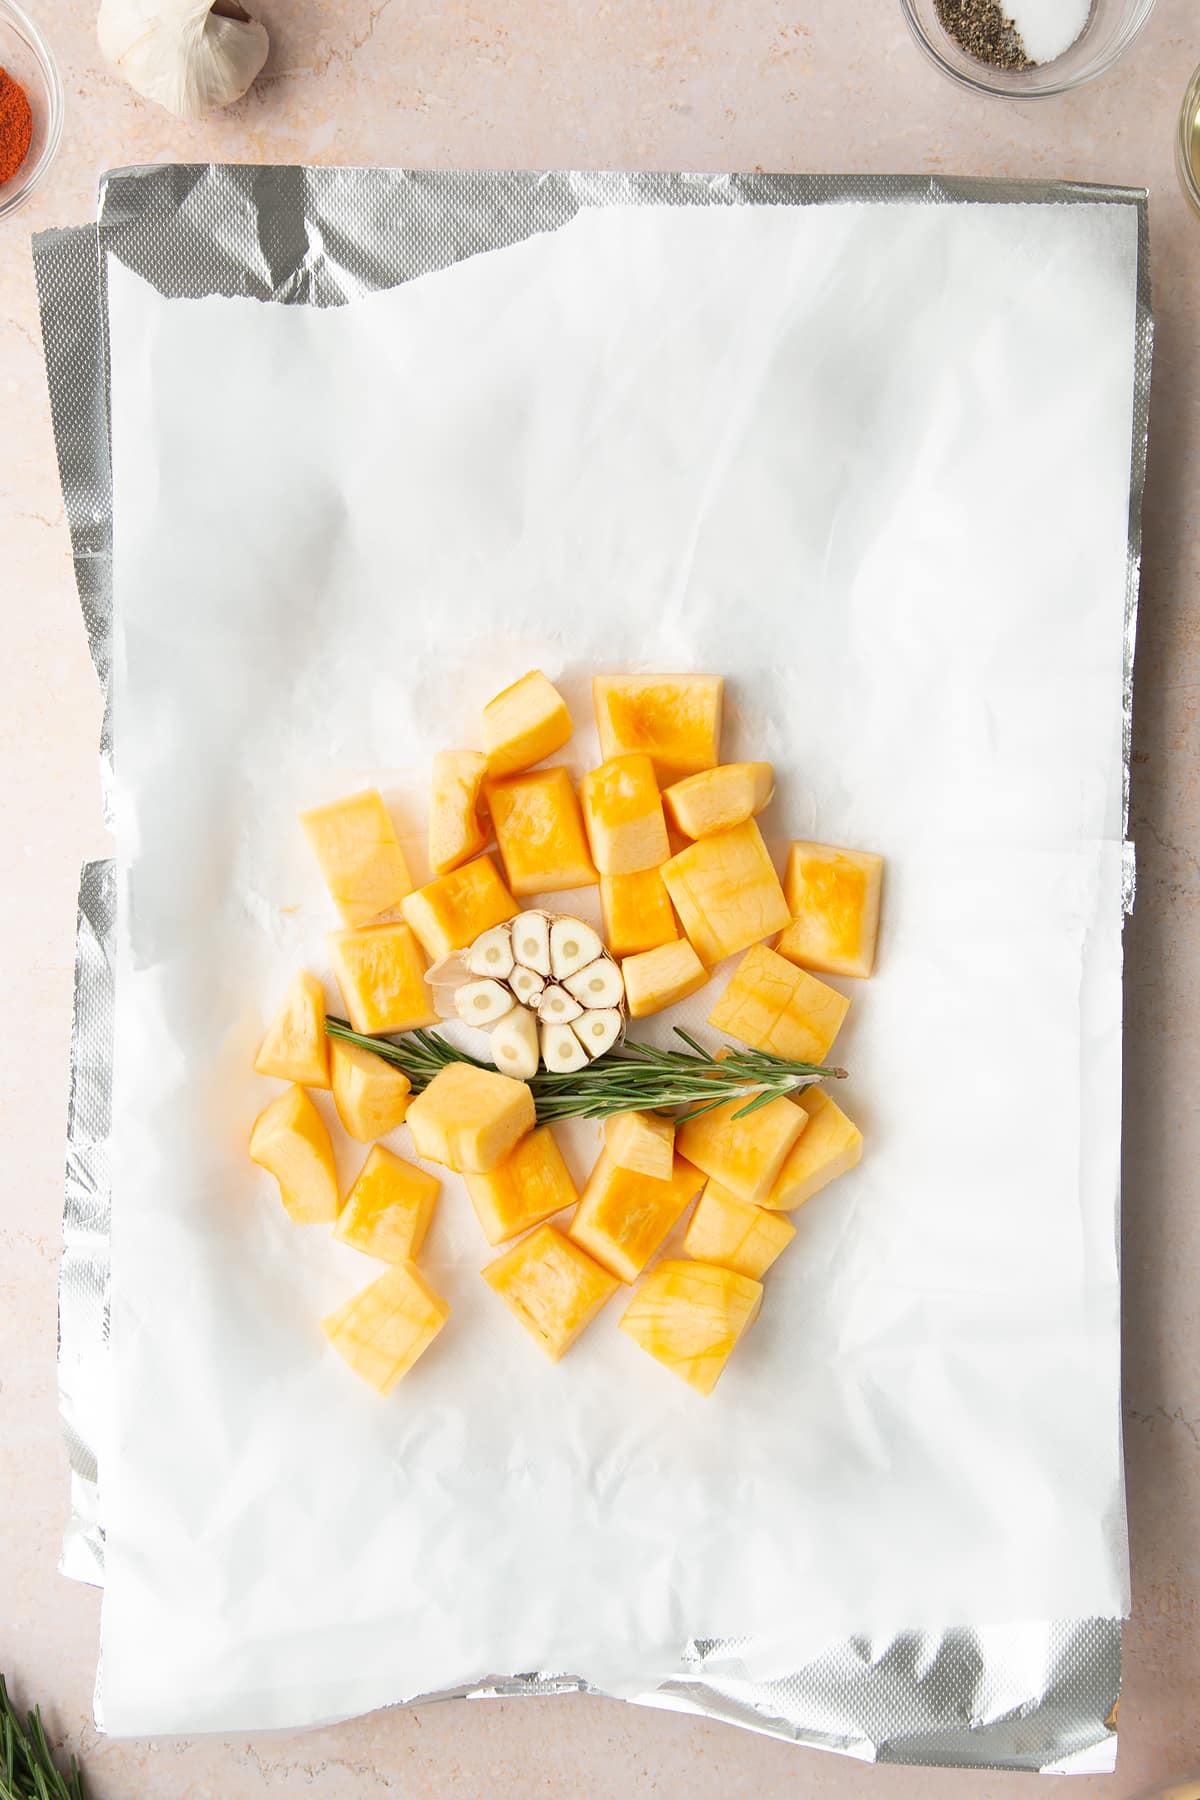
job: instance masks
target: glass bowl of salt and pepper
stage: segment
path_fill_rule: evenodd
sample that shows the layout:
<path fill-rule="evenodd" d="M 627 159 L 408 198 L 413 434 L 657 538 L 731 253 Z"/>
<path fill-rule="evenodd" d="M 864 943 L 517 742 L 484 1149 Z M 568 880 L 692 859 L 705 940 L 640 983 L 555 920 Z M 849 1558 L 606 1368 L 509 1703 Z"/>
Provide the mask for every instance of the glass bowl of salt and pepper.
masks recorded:
<path fill-rule="evenodd" d="M 901 7 L 918 44 L 945 74 L 974 91 L 1016 98 L 1041 97 L 1065 92 L 1103 74 L 1133 43 L 1153 11 L 1154 0 L 1002 0 L 901 0 Z"/>

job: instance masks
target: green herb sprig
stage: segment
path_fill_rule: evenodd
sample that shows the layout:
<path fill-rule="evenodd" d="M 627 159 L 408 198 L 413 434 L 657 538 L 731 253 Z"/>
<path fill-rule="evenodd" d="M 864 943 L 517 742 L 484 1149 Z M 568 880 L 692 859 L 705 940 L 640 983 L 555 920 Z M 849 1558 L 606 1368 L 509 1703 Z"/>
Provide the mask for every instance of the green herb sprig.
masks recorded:
<path fill-rule="evenodd" d="M 8 1692 L 4 1677 L 0 1673 L 0 1800 L 86 1800 L 81 1771 L 75 1758 L 71 1757 L 69 1774 L 64 1776 L 55 1765 L 48 1745 L 39 1707 L 20 1717 Z"/>
<path fill-rule="evenodd" d="M 679 1026 L 674 1028 L 687 1050 L 669 1050 L 629 1041 L 578 1071 L 566 1073 L 540 1071 L 530 1081 L 539 1124 L 574 1118 L 601 1119 L 635 1110 L 687 1109 L 684 1116 L 693 1117 L 740 1097 L 747 1103 L 733 1116 L 742 1117 L 782 1095 L 792 1094 L 820 1080 L 844 1078 L 844 1069 L 788 1060 L 732 1045 L 724 1046 L 719 1059 Z M 408 1076 L 415 1094 L 421 1092 L 441 1069 L 457 1061 L 494 1072 L 493 1065 L 465 1053 L 434 1032 L 421 1029 L 394 1039 L 356 1033 L 345 1020 L 330 1017 L 325 1023 L 328 1035 L 374 1053 Z"/>

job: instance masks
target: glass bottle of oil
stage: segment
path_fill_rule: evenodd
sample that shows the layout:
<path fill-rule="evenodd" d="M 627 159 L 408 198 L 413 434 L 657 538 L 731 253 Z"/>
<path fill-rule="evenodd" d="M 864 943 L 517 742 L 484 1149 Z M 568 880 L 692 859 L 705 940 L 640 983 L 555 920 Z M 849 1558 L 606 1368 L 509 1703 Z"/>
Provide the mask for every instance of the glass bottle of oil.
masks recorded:
<path fill-rule="evenodd" d="M 1185 95 L 1180 117 L 1176 159 L 1181 184 L 1194 209 L 1200 214 L 1200 67 L 1192 78 Z"/>

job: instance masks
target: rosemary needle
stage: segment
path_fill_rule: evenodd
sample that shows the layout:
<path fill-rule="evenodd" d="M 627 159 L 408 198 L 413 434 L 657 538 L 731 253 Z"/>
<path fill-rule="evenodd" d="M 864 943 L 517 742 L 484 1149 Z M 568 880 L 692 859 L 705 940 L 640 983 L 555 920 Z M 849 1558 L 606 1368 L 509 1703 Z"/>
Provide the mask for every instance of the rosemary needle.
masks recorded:
<path fill-rule="evenodd" d="M 687 1049 L 662 1049 L 630 1041 L 578 1071 L 563 1073 L 540 1072 L 529 1080 L 539 1124 L 574 1118 L 600 1119 L 630 1111 L 686 1108 L 689 1118 L 741 1097 L 747 1103 L 733 1116 L 742 1118 L 777 1097 L 797 1092 L 819 1080 L 844 1077 L 845 1070 L 779 1058 L 764 1052 L 726 1045 L 718 1058 L 680 1027 L 674 1029 Z M 393 1040 L 355 1032 L 345 1020 L 329 1017 L 326 1022 L 327 1034 L 373 1053 L 404 1072 L 416 1093 L 423 1091 L 441 1069 L 457 1061 L 494 1072 L 493 1065 L 459 1050 L 435 1032 L 420 1029 Z"/>
<path fill-rule="evenodd" d="M 85 1800 L 81 1773 L 75 1758 L 71 1757 L 69 1774 L 65 1776 L 56 1767 L 47 1741 L 39 1707 L 21 1718 L 9 1696 L 4 1677 L 0 1672 L 0 1800 Z"/>

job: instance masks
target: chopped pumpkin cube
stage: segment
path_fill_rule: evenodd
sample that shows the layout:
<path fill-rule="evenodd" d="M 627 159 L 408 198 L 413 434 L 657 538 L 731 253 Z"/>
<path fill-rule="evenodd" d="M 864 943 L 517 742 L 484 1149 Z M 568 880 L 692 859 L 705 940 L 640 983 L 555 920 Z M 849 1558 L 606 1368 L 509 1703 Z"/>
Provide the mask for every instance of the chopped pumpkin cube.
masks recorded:
<path fill-rule="evenodd" d="M 594 1167 L 569 1230 L 570 1237 L 622 1280 L 631 1283 L 641 1273 L 702 1185 L 703 1176 L 680 1157 L 675 1157 L 670 1180 L 659 1180 L 619 1166 L 608 1151 L 603 1152 Z"/>
<path fill-rule="evenodd" d="M 765 761 L 719 765 L 668 787 L 662 796 L 671 823 L 687 838 L 694 839 L 730 828 L 760 813 L 769 803 L 774 791 L 773 767 Z"/>
<path fill-rule="evenodd" d="M 408 1031 L 438 1022 L 430 986 L 425 980 L 425 959 L 411 929 L 404 923 L 397 922 L 329 934 L 327 940 L 337 982 L 354 1029 L 360 1033 L 377 1034 Z"/>
<path fill-rule="evenodd" d="M 370 1151 L 344 1203 L 333 1233 L 334 1238 L 384 1262 L 401 1263 L 415 1259 L 424 1242 L 440 1188 L 438 1178 L 377 1145 Z"/>
<path fill-rule="evenodd" d="M 402 904 L 404 916 L 430 959 L 435 962 L 457 950 L 469 947 L 481 933 L 515 916 L 519 909 L 500 877 L 492 858 L 485 854 L 438 878 L 406 897 Z"/>
<path fill-rule="evenodd" d="M 412 1262 L 398 1263 L 320 1322 L 325 1337 L 352 1370 L 385 1395 L 407 1374 L 439 1333 L 449 1315 L 449 1304 L 434 1291 Z"/>
<path fill-rule="evenodd" d="M 591 861 L 581 810 L 569 772 L 557 766 L 487 781 L 485 790 L 511 893 L 523 897 L 543 892 L 577 888 L 595 883 L 598 875 Z"/>
<path fill-rule="evenodd" d="M 550 1360 L 557 1362 L 620 1286 L 614 1277 L 551 1225 L 543 1224 L 482 1271 L 483 1277 L 515 1314 Z"/>
<path fill-rule="evenodd" d="M 761 1278 L 795 1235 L 795 1228 L 781 1213 L 745 1202 L 710 1180 L 698 1203 L 683 1240 L 683 1249 L 690 1258 L 730 1269 L 756 1280 Z"/>
<path fill-rule="evenodd" d="M 709 1025 L 754 1048 L 792 1061 L 823 1063 L 848 1011 L 851 1001 L 829 986 L 795 966 L 765 945 L 754 945 L 744 956 L 708 1018 Z"/>
<path fill-rule="evenodd" d="M 710 974 L 687 939 L 678 939 L 670 943 L 624 958 L 622 966 L 629 1015 L 636 1019 L 654 1014 L 696 992 L 707 983 Z"/>
<path fill-rule="evenodd" d="M 343 922 L 351 927 L 366 923 L 395 906 L 412 890 L 412 881 L 389 814 L 380 793 L 372 788 L 300 814 L 301 822 Z"/>
<path fill-rule="evenodd" d="M 487 770 L 487 759 L 482 753 L 467 751 L 440 752 L 433 758 L 430 811 L 428 830 L 430 865 L 436 875 L 443 875 L 479 853 L 486 845 L 489 834 L 479 814 L 482 784 Z"/>
<path fill-rule="evenodd" d="M 795 1103 L 809 1117 L 807 1127 L 786 1158 L 772 1187 L 761 1203 L 772 1210 L 793 1211 L 834 1179 L 854 1168 L 862 1158 L 863 1134 L 820 1086 L 813 1086 L 801 1093 Z"/>
<path fill-rule="evenodd" d="M 797 841 L 791 847 L 785 879 L 785 891 L 793 922 L 785 928 L 777 949 L 800 967 L 855 977 L 869 977 L 874 966 L 882 884 L 883 859 L 880 855 Z"/>
<path fill-rule="evenodd" d="M 662 801 L 650 757 L 641 752 L 617 756 L 585 775 L 581 784 L 582 805 L 592 857 L 598 870 L 607 875 L 624 875 L 657 868 L 670 854 Z"/>
<path fill-rule="evenodd" d="M 619 1323 L 621 1329 L 664 1366 L 698 1392 L 706 1395 L 712 1392 L 736 1344 L 758 1314 L 763 1292 L 761 1283 L 733 1270 L 693 1261 L 665 1261 L 652 1271 L 633 1298 Z"/>
<path fill-rule="evenodd" d="M 611 954 L 620 957 L 656 948 L 675 939 L 679 935 L 674 912 L 659 869 L 650 869 L 631 874 L 600 877 L 600 904 L 605 937 Z"/>
<path fill-rule="evenodd" d="M 334 1039 L 330 1043 L 330 1068 L 334 1102 L 343 1126 L 349 1135 L 362 1142 L 371 1142 L 395 1129 L 406 1118 L 411 1092 L 411 1083 L 403 1071 L 357 1045 Z"/>
<path fill-rule="evenodd" d="M 618 1166 L 661 1180 L 669 1180 L 673 1174 L 675 1123 L 672 1117 L 649 1111 L 632 1111 L 611 1117 L 605 1121 L 604 1136 L 606 1151 Z"/>
<path fill-rule="evenodd" d="M 530 1132 L 520 1140 L 508 1156 L 489 1173 L 467 1173 L 464 1181 L 489 1244 L 498 1245 L 578 1202 L 577 1190 L 554 1136 L 551 1126 L 547 1124 Z"/>
<path fill-rule="evenodd" d="M 720 1106 L 680 1120 L 675 1138 L 681 1155 L 739 1198 L 755 1204 L 765 1202 L 790 1150 L 809 1123 L 807 1112 L 782 1095 L 740 1118 L 735 1115 L 749 1103 L 739 1095 Z"/>
<path fill-rule="evenodd" d="M 484 707 L 482 736 L 490 775 L 501 776 L 529 768 L 560 749 L 572 737 L 572 722 L 564 700 L 541 670 L 533 670 L 497 695 Z"/>
<path fill-rule="evenodd" d="M 697 840 L 662 866 L 662 876 L 685 931 L 702 960 L 710 966 L 784 928 L 791 921 L 786 899 L 766 846 L 755 822 L 750 820 L 728 830 Z"/>
<path fill-rule="evenodd" d="M 407 1123 L 418 1155 L 459 1172 L 487 1173 L 497 1167 L 535 1123 L 535 1105 L 528 1084 L 466 1063 L 456 1062 L 441 1068 L 425 1090 L 409 1104 Z"/>
<path fill-rule="evenodd" d="M 717 764 L 719 756 L 724 684 L 721 677 L 698 675 L 626 675 L 594 677 L 593 698 L 602 756 L 607 759 L 629 752 L 646 752 L 651 757 L 659 783 L 665 786 Z"/>
<path fill-rule="evenodd" d="M 339 1196 L 331 1138 L 322 1118 L 304 1087 L 291 1086 L 267 1106 L 255 1120 L 248 1147 L 251 1159 L 272 1174 L 279 1183 L 281 1201 L 295 1223 L 331 1222 L 338 1216 Z"/>
<path fill-rule="evenodd" d="M 265 1035 L 254 1064 L 255 1072 L 306 1086 L 325 1088 L 330 1086 L 329 1048 L 325 1027 L 326 1009 L 323 985 L 310 973 L 302 970 L 292 981 L 280 1010 Z"/>

